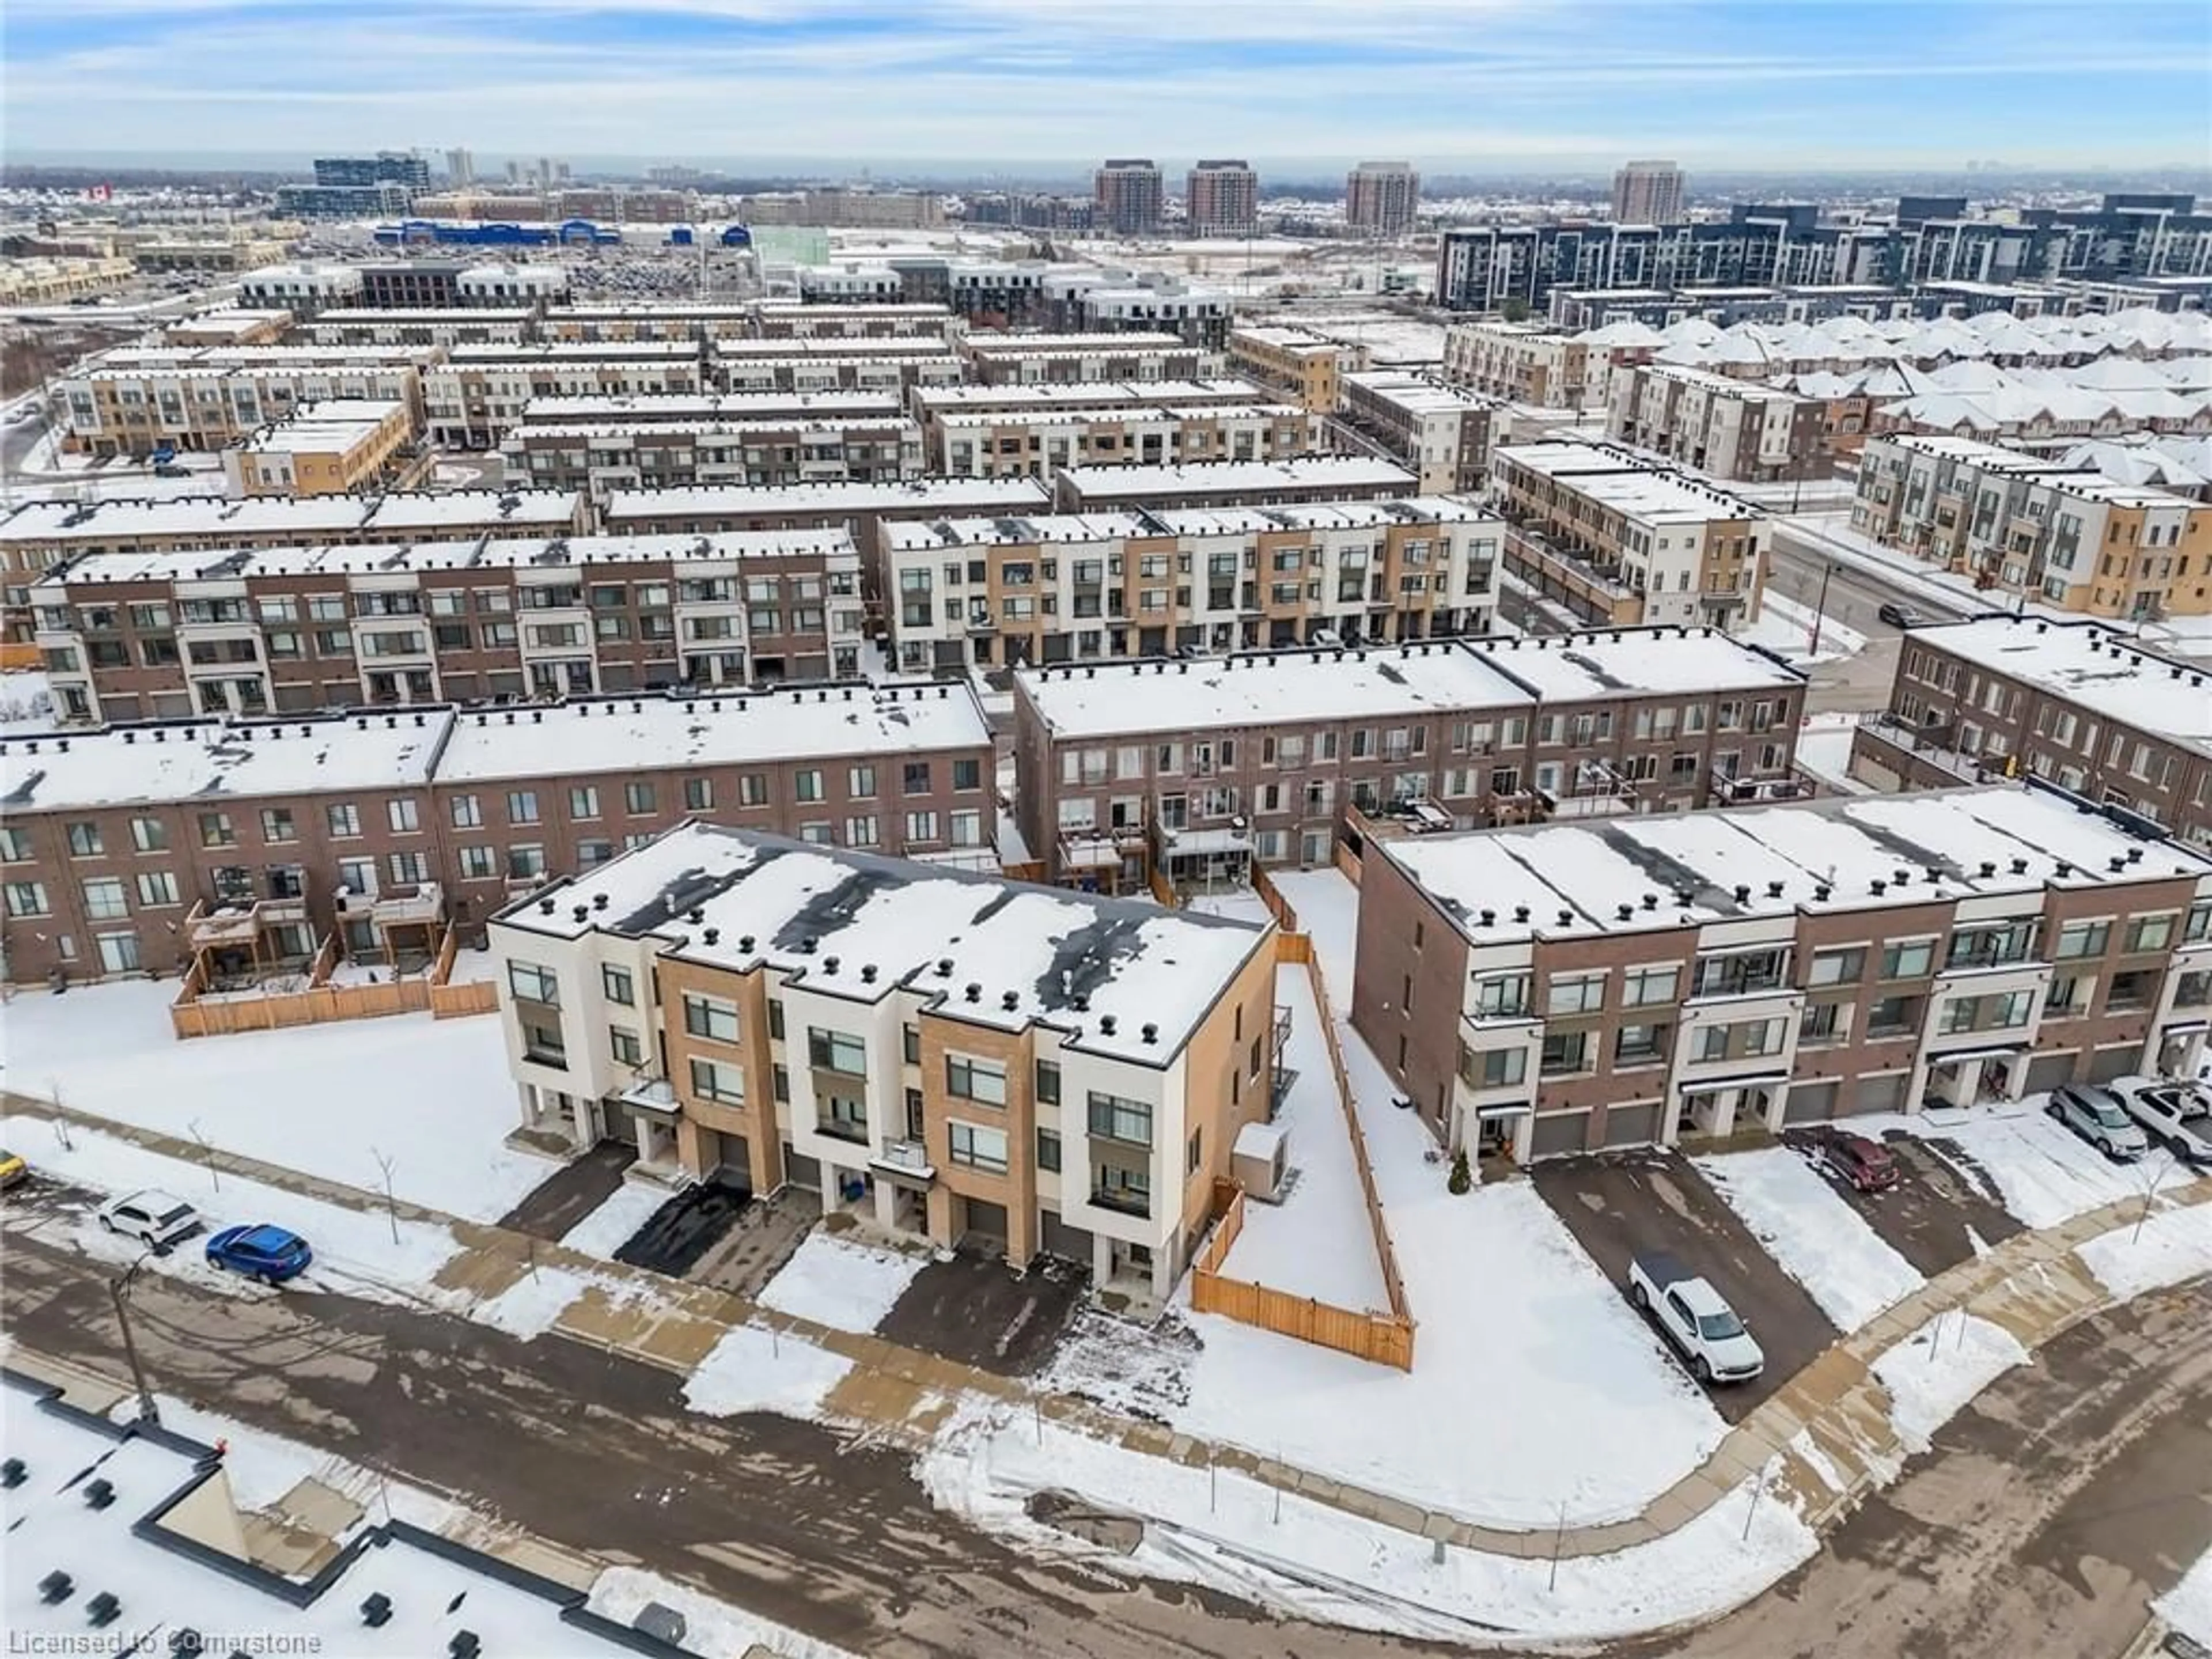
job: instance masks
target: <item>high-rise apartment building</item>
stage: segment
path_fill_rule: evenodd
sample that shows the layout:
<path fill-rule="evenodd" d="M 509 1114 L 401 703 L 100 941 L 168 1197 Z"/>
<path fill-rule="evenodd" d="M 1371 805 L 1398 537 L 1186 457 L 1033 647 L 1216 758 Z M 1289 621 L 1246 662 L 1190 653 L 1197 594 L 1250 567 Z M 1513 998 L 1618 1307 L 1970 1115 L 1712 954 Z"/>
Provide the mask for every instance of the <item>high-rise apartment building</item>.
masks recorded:
<path fill-rule="evenodd" d="M 1186 191 L 1186 219 L 1191 234 L 1200 236 L 1249 236 L 1256 227 L 1257 176 L 1247 162 L 1240 160 L 1200 160 L 1188 174 Z"/>
<path fill-rule="evenodd" d="M 1673 224 L 1681 220 L 1685 198 L 1685 177 L 1674 162 L 1665 161 L 1632 161 L 1623 165 L 1614 174 L 1613 191 L 1613 216 L 1615 222 L 1632 224 Z"/>
<path fill-rule="evenodd" d="M 1094 186 L 1100 228 L 1117 235 L 1144 235 L 1157 233 L 1162 219 L 1163 184 L 1160 168 L 1150 159 L 1109 159 L 1096 171 Z"/>
<path fill-rule="evenodd" d="M 473 157 L 470 149 L 457 147 L 446 151 L 447 169 L 449 185 L 455 189 L 469 188 L 475 181 Z"/>
<path fill-rule="evenodd" d="M 1419 174 L 1409 163 L 1395 161 L 1359 163 L 1346 178 L 1346 218 L 1350 228 L 1379 237 L 1391 238 L 1409 234 L 1416 223 L 1419 193 Z"/>
<path fill-rule="evenodd" d="M 403 185 L 415 190 L 427 190 L 430 187 L 429 164 L 424 157 L 386 150 L 370 157 L 316 158 L 313 163 L 316 185 L 326 187 L 362 187 L 389 183 Z"/>

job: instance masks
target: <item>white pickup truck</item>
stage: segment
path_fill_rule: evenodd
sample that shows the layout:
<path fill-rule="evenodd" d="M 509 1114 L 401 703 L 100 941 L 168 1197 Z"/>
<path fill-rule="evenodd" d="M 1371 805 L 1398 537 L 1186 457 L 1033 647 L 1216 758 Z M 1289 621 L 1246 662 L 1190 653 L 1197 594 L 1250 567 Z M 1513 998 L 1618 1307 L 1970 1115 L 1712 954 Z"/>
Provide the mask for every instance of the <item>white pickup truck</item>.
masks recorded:
<path fill-rule="evenodd" d="M 1741 1321 L 1710 1283 L 1693 1274 L 1677 1259 L 1662 1252 L 1644 1252 L 1632 1257 L 1628 1276 L 1630 1297 L 1638 1307 L 1652 1316 L 1702 1382 L 1749 1381 L 1762 1374 L 1765 1355 Z"/>

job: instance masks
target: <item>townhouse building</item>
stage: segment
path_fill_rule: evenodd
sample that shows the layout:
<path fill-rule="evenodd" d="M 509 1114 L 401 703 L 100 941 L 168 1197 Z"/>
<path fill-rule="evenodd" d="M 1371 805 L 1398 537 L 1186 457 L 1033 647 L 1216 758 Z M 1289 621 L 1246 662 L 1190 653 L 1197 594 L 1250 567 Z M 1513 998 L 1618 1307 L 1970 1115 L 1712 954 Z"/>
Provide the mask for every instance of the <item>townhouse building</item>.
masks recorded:
<path fill-rule="evenodd" d="M 932 472 L 969 477 L 1046 476 L 1071 465 L 1285 460 L 1314 450 L 1311 418 L 1296 406 L 1280 403 L 1179 404 L 1164 403 L 933 413 L 930 427 L 937 440 L 928 456 Z"/>
<path fill-rule="evenodd" d="M 1764 384 L 1695 368 L 1654 363 L 1627 369 L 1611 377 L 1607 428 L 1609 437 L 1649 449 L 1724 481 L 1766 483 L 1821 477 L 1829 472 L 1826 410 L 1820 400 L 1798 397 Z"/>
<path fill-rule="evenodd" d="M 926 442 L 932 455 L 945 453 L 943 422 L 961 415 L 1003 412 L 1024 416 L 1045 416 L 1055 412 L 1152 408 L 1170 405 L 1182 408 L 1247 406 L 1271 402 L 1268 392 L 1249 380 L 1231 378 L 1188 380 L 1076 382 L 1060 384 L 969 384 L 915 386 L 907 394 L 907 405 L 924 426 Z"/>
<path fill-rule="evenodd" d="M 1903 645 L 1887 709 L 1854 733 L 1852 773 L 1885 789 L 1936 788 L 2025 774 L 2140 815 L 2188 844 L 2212 848 L 2212 678 L 2200 663 L 2148 652 L 2134 637 L 2098 622 L 1990 614 L 1960 623 L 1915 628 Z"/>
<path fill-rule="evenodd" d="M 647 301 L 578 302 L 548 308 L 537 322 L 538 337 L 550 342 L 702 342 L 722 337 L 743 337 L 754 334 L 755 301 Z"/>
<path fill-rule="evenodd" d="M 588 537 L 82 556 L 32 586 L 29 607 L 59 715 L 88 722 L 406 703 L 512 700 L 605 691 L 848 678 L 859 674 L 866 623 L 860 557 L 845 531 L 818 529 L 668 536 Z"/>
<path fill-rule="evenodd" d="M 1252 325 L 1231 328 L 1226 339 L 1230 371 L 1248 377 L 1294 401 L 1309 412 L 1319 416 L 1334 413 L 1341 404 L 1343 376 L 1370 368 L 1372 357 L 1365 347 L 1291 325 Z"/>
<path fill-rule="evenodd" d="M 1855 531 L 1948 570 L 1972 575 L 1978 587 L 2094 616 L 2132 623 L 2212 613 L 2212 505 L 2163 489 L 2108 480 L 2093 469 L 2069 467 L 2046 458 L 1966 439 L 1877 433 L 1863 447 L 1850 522 Z"/>
<path fill-rule="evenodd" d="M 883 597 L 902 672 L 1042 664 L 1309 644 L 1408 640 L 1486 632 L 1495 611 L 1500 522 L 1475 507 L 1450 500 L 1417 498 L 1267 508 L 1206 508 L 886 522 L 879 526 L 873 584 Z"/>
<path fill-rule="evenodd" d="M 1376 842 L 1364 859 L 1352 1022 L 1395 1081 L 1448 1146 L 1528 1159 L 1607 1147 L 1676 1145 L 1875 1113 L 1976 1108 L 2071 1082 L 2160 1071 L 2191 1075 L 2202 1056 L 2212 1000 L 2212 860 L 2123 813 L 2034 783 L 1891 796 L 1852 797 L 1614 823 L 1601 831 L 1561 823 Z"/>
<path fill-rule="evenodd" d="M 927 337 L 951 342 L 965 332 L 966 322 L 946 306 L 894 301 L 848 303 L 765 298 L 750 302 L 747 320 L 750 333 L 761 339 L 890 338 Z"/>
<path fill-rule="evenodd" d="M 429 471 L 429 458 L 415 444 L 414 411 L 404 402 L 334 401 L 297 405 L 287 417 L 256 430 L 223 451 L 224 476 L 232 494 L 240 496 L 307 496 L 374 493 L 387 488 L 404 489 L 420 481 Z"/>
<path fill-rule="evenodd" d="M 14 787 L 0 807 L 0 946 L 9 983 L 181 969 L 203 954 L 218 979 L 302 966 L 333 933 L 347 959 L 381 963 L 395 929 L 419 945 L 423 929 L 451 925 L 478 944 L 494 912 L 554 876 L 589 870 L 690 818 L 943 861 L 989 864 L 997 832 L 988 723 L 969 686 L 858 684 L 791 690 L 574 699 L 532 708 L 465 710 L 442 704 L 385 711 L 317 712 L 274 720 L 153 721 L 0 741 Z"/>
<path fill-rule="evenodd" d="M 1048 332 L 1068 334 L 1172 333 L 1191 346 L 1215 353 L 1222 350 L 1234 307 L 1229 292 L 1151 270 L 1104 270 L 1086 265 L 1048 269 L 1042 283 L 1042 326 Z"/>
<path fill-rule="evenodd" d="M 1586 620 L 1604 623 L 1737 625 L 1757 621 L 1765 582 L 1769 522 L 1760 509 L 1694 477 L 1606 446 L 1560 442 L 1497 448 L 1492 457 L 1492 502 L 1510 523 L 1505 543 L 1508 569 L 1544 596 L 1565 605 Z"/>
<path fill-rule="evenodd" d="M 433 345 L 448 347 L 464 344 L 520 345 L 532 337 L 536 313 L 525 308 L 453 307 L 392 310 L 352 309 L 321 312 L 302 325 L 300 332 L 318 345 Z"/>
<path fill-rule="evenodd" d="M 769 1192 L 787 1181 L 819 1186 L 825 1212 L 856 1206 L 883 1227 L 951 1245 L 987 1239 L 1018 1267 L 1048 1251 L 1085 1264 L 1101 1287 L 1125 1281 L 1157 1297 L 1169 1294 L 1211 1217 L 1212 1182 L 1226 1176 L 1238 1130 L 1267 1117 L 1273 1077 L 1273 929 L 1137 902 L 1056 893 L 991 876 L 694 823 L 574 879 L 558 882 L 501 911 L 489 931 L 501 971 L 501 1016 L 525 1129 L 574 1146 L 610 1138 L 635 1145 L 642 1167 Z"/>
<path fill-rule="evenodd" d="M 1424 374 L 1399 370 L 1376 370 L 1342 375 L 1340 421 L 1379 445 L 1390 459 L 1416 474 L 1423 495 L 1480 491 L 1487 480 L 1491 449 L 1504 419 L 1499 403 L 1448 386 Z"/>
<path fill-rule="evenodd" d="M 422 398 L 431 441 L 443 447 L 483 449 L 494 447 L 520 422 L 524 408 L 534 398 L 640 394 L 700 394 L 711 386 L 697 346 L 686 342 L 565 343 L 515 347 L 496 344 L 458 346 L 425 376 Z"/>
<path fill-rule="evenodd" d="M 441 493 L 392 493 L 365 500 L 345 496 L 234 498 L 210 495 L 161 501 L 29 501 L 0 520 L 0 575 L 4 575 L 5 626 L 11 641 L 29 639 L 29 584 L 63 560 L 113 552 L 172 552 L 339 543 L 512 535 L 556 537 L 582 528 L 585 501 L 581 495 L 562 492 L 456 491 Z"/>
<path fill-rule="evenodd" d="M 979 515 L 1030 516 L 1050 510 L 1051 493 L 1040 481 L 1024 478 L 944 478 L 925 476 L 897 483 L 802 483 L 777 486 L 703 486 L 694 489 L 611 492 L 599 511 L 604 527 L 611 534 L 698 534 L 729 530 L 793 530 L 842 526 L 860 548 L 875 547 L 878 526 L 887 521 Z"/>
<path fill-rule="evenodd" d="M 1554 817 L 1605 818 L 1790 796 L 1806 678 L 1778 659 L 1707 629 L 1645 629 L 1552 637 L 1447 641 L 1244 653 L 1218 660 L 1146 661 L 1024 670 L 1014 676 L 1017 794 L 1024 836 L 1054 880 L 1123 890 L 1160 877 L 1175 883 L 1247 876 L 1253 864 L 1317 867 L 1374 838 Z"/>
<path fill-rule="evenodd" d="M 500 446 L 507 479 L 532 489 L 582 489 L 597 501 L 617 490 L 681 489 L 724 484 L 769 485 L 819 482 L 883 482 L 921 476 L 926 469 L 921 424 L 893 415 L 785 420 L 524 424 L 512 430 Z"/>
<path fill-rule="evenodd" d="M 987 385 L 1207 379 L 1223 374 L 1225 366 L 1219 351 L 1188 343 L 1179 334 L 1160 331 L 1123 331 L 1109 333 L 1012 334 L 981 331 L 969 332 L 957 343 L 971 379 Z"/>
<path fill-rule="evenodd" d="M 359 265 L 333 262 L 302 262 L 268 266 L 247 271 L 239 278 L 240 304 L 247 307 L 283 309 L 297 318 L 309 319 L 327 309 L 360 306 L 366 280 Z"/>
<path fill-rule="evenodd" d="M 1314 454 L 1278 461 L 1205 460 L 1184 465 L 1070 465 L 1054 474 L 1051 489 L 1060 510 L 1078 513 L 1118 508 L 1152 511 L 1184 507 L 1282 505 L 1388 499 L 1416 494 L 1417 479 L 1405 468 L 1364 455 Z"/>
<path fill-rule="evenodd" d="M 1584 340 L 1532 323 L 1482 322 L 1453 325 L 1447 331 L 1443 374 L 1449 384 L 1509 402 L 1580 411 L 1589 404 L 1590 349 Z"/>
<path fill-rule="evenodd" d="M 438 348 L 252 346 L 120 349 L 57 382 L 65 447 L 92 455 L 147 457 L 157 450 L 218 451 L 307 404 L 334 400 L 395 402 L 405 405 L 419 426 L 424 404 L 419 368 L 434 359 Z"/>
<path fill-rule="evenodd" d="M 732 341 L 717 342 L 714 373 L 718 382 L 732 392 L 862 391 L 902 392 L 915 386 L 957 385 L 965 378 L 965 363 L 943 341 L 919 338 L 884 340 L 810 339 L 740 342 L 734 344 L 766 349 L 734 349 Z"/>
<path fill-rule="evenodd" d="M 714 425 L 759 422 L 799 423 L 850 418 L 896 420 L 904 413 L 904 399 L 896 388 L 870 390 L 714 392 L 696 394 L 643 394 L 534 398 L 523 406 L 515 430 L 543 426 L 617 425 L 645 428 L 666 425 Z"/>

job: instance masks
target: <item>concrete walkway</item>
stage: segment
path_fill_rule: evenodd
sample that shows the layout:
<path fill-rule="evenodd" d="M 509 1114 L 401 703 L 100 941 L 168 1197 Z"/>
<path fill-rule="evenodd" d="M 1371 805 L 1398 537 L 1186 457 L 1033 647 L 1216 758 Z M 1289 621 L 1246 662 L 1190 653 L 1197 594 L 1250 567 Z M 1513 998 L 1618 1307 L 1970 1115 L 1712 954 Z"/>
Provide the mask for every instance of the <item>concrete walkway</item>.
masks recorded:
<path fill-rule="evenodd" d="M 1040 1393 L 1021 1382 L 866 1334 L 836 1329 L 713 1288 L 685 1282 L 403 1201 L 394 1206 L 403 1218 L 448 1228 L 463 1249 L 436 1275 L 434 1291 L 476 1303 L 501 1295 L 534 1271 L 561 1269 L 586 1281 L 551 1328 L 573 1340 L 689 1376 L 729 1330 L 748 1324 L 843 1357 L 853 1368 L 824 1400 L 827 1416 L 920 1449 L 966 1397 L 1022 1407 L 1082 1434 L 1188 1467 L 1222 1468 L 1364 1519 L 1465 1549 L 1522 1559 L 1599 1556 L 1655 1541 L 1682 1527 L 1764 1470 L 1769 1491 L 1789 1495 L 1817 1530 L 1893 1475 L 1910 1452 L 1890 1421 L 1891 1395 L 1871 1369 L 1875 1361 L 1936 1316 L 1963 1312 L 1998 1325 L 2031 1351 L 2114 1300 L 2075 1252 L 2085 1241 L 2136 1224 L 2143 1202 L 2132 1197 L 2012 1238 L 1942 1274 L 1828 1350 L 1730 1431 L 1705 1462 L 1627 1520 L 1552 1531 L 1493 1528 L 1232 1447 L 1139 1421 L 1069 1396 Z M 15 1093 L 0 1093 L 7 1112 L 65 1121 L 177 1159 L 363 1212 L 382 1212 L 384 1195 Z M 2159 1195 L 2160 1210 L 2212 1203 L 2212 1179 L 2200 1179 Z M 1811 1457 L 1794 1444 L 1802 1434 L 1815 1450 Z"/>

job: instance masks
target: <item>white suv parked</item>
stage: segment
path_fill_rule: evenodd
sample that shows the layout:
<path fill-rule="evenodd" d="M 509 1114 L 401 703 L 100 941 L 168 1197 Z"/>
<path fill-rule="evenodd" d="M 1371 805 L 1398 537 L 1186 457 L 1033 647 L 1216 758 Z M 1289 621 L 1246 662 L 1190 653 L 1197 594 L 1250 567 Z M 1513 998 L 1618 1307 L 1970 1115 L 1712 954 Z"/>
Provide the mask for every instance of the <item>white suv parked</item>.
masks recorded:
<path fill-rule="evenodd" d="M 135 1238 L 149 1246 L 161 1249 L 191 1233 L 201 1224 L 198 1211 L 185 1200 L 154 1188 L 110 1200 L 97 1212 L 98 1221 L 104 1230 Z"/>

